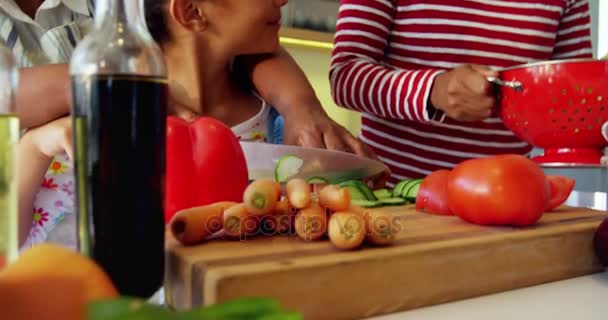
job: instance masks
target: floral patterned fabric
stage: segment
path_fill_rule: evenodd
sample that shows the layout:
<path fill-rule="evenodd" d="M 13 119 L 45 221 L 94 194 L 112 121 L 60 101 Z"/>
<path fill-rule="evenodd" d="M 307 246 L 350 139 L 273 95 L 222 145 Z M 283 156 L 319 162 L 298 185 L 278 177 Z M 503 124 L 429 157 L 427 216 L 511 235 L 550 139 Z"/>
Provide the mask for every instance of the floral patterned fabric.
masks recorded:
<path fill-rule="evenodd" d="M 69 214 L 73 214 L 75 210 L 74 193 L 75 195 L 75 186 L 73 172 L 73 167 L 67 156 L 61 156 L 55 158 L 49 167 L 34 202 L 32 225 L 29 235 L 22 249 L 29 247 L 34 244 L 44 242 L 48 236 L 48 233 Z"/>

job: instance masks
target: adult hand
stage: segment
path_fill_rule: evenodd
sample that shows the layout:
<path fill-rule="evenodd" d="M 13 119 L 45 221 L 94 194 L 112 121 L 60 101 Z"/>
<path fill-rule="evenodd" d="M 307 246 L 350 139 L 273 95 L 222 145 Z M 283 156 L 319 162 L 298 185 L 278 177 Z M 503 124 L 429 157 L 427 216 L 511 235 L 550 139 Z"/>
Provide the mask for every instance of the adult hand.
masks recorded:
<path fill-rule="evenodd" d="M 349 152 L 380 161 L 375 152 L 359 139 L 355 137 L 346 129 L 331 119 L 321 108 L 311 108 L 301 107 L 298 112 L 288 114 L 283 116 L 285 120 L 284 139 L 285 144 L 297 145 L 304 147 L 312 147 Z M 373 177 L 369 177 L 366 181 L 372 188 L 380 188 L 384 186 L 390 173 L 388 170 Z"/>
<path fill-rule="evenodd" d="M 433 86 L 431 94 L 431 102 L 434 107 L 444 112 L 451 118 L 462 121 L 475 121 L 482 120 L 489 117 L 496 105 L 496 100 L 494 94 L 493 85 L 485 77 L 497 77 L 498 73 L 484 66 L 469 64 L 465 64 L 441 74 L 436 77 Z"/>
<path fill-rule="evenodd" d="M 298 146 L 320 148 L 349 152 L 362 156 L 376 159 L 377 157 L 373 151 L 365 144 L 360 140 L 352 135 L 349 131 L 334 121 L 323 111 L 322 112 L 306 110 L 306 106 L 301 106 L 298 111 L 283 115 L 285 120 L 284 139 L 285 144 L 298 145 Z"/>

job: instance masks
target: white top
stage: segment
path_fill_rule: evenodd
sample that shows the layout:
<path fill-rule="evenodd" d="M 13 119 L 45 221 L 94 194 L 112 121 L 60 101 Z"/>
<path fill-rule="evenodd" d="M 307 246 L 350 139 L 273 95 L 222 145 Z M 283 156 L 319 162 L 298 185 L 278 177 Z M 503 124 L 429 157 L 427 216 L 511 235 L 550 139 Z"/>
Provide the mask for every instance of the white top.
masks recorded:
<path fill-rule="evenodd" d="M 51 63 L 67 63 L 76 44 L 91 30 L 93 22 L 89 1 L 85 0 L 46 0 L 39 8 L 34 19 L 25 14 L 13 0 L 0 0 L 0 41 L 4 42 L 12 51 L 16 58 L 17 66 L 26 67 Z"/>
<path fill-rule="evenodd" d="M 272 133 L 268 133 L 269 123 L 269 115 L 271 109 L 267 102 L 255 95 L 260 99 L 262 106 L 259 112 L 251 118 L 241 123 L 236 125 L 231 128 L 233 132 L 238 139 L 243 141 L 264 142 L 268 142 L 268 138 Z"/>

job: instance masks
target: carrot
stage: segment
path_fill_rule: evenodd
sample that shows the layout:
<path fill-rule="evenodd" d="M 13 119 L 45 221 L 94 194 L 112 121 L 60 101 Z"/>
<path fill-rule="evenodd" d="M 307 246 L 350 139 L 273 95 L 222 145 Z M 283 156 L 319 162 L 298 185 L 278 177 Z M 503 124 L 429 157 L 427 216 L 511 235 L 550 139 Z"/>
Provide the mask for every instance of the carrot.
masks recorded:
<path fill-rule="evenodd" d="M 253 182 L 247 187 L 244 193 L 243 202 L 248 212 L 255 215 L 263 215 L 271 213 L 274 209 L 278 200 L 279 200 L 282 192 L 280 184 L 270 179 L 261 179 Z"/>
<path fill-rule="evenodd" d="M 369 213 L 371 210 L 367 208 L 359 207 L 361 206 L 353 205 L 351 204 L 348 210 L 348 211 L 353 212 L 359 214 L 364 217 L 369 214 Z"/>
<path fill-rule="evenodd" d="M 208 237 L 221 229 L 223 225 L 222 214 L 228 208 L 236 204 L 233 202 L 219 202 L 211 204 L 182 210 L 176 213 L 170 222 L 169 226 L 172 234 L 182 245 L 191 245 L 201 243 Z"/>
<path fill-rule="evenodd" d="M 313 205 L 298 212 L 295 219 L 295 230 L 298 236 L 304 240 L 311 241 L 321 238 L 327 232 L 327 217 L 324 209 L 318 205 Z"/>
<path fill-rule="evenodd" d="M 292 206 L 298 209 L 303 209 L 309 206 L 311 202 L 311 187 L 305 180 L 301 179 L 291 179 L 286 185 L 286 194 L 289 201 Z"/>
<path fill-rule="evenodd" d="M 330 218 L 328 228 L 328 235 L 330 240 L 337 248 L 345 250 L 357 248 L 363 243 L 366 233 L 366 228 L 363 216 L 357 213 L 345 211 L 334 213 Z"/>
<path fill-rule="evenodd" d="M 328 185 L 324 183 L 317 183 L 312 185 L 312 192 L 314 195 L 318 195 L 322 189 L 326 186 Z"/>
<path fill-rule="evenodd" d="M 224 211 L 223 218 L 224 232 L 229 237 L 242 239 L 246 239 L 246 237 L 254 235 L 259 229 L 261 217 L 252 215 L 248 212 L 244 204 L 237 204 Z"/>
<path fill-rule="evenodd" d="M 333 211 L 344 211 L 349 209 L 351 201 L 351 196 L 348 190 L 340 187 L 336 185 L 328 185 L 322 189 L 319 194 L 319 203 L 320 205 Z"/>
<path fill-rule="evenodd" d="M 296 209 L 292 207 L 287 198 L 283 198 L 276 206 L 275 209 L 275 213 L 272 218 L 276 222 L 276 227 L 275 231 L 281 234 L 289 234 L 293 232 L 296 213 Z"/>
<path fill-rule="evenodd" d="M 402 226 L 400 220 L 395 218 L 392 214 L 379 210 L 368 210 L 364 215 L 366 227 L 366 238 L 368 242 L 378 245 L 388 245 L 393 243 L 396 237 L 402 230 Z"/>

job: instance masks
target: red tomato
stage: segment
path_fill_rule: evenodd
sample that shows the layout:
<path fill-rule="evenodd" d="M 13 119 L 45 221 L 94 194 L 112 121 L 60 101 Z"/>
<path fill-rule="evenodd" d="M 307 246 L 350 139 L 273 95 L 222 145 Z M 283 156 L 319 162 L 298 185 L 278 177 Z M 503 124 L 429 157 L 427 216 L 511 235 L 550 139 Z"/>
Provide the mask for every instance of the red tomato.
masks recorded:
<path fill-rule="evenodd" d="M 238 140 L 229 128 L 221 122 L 212 118 L 202 117 L 190 123 L 171 115 L 167 120 L 165 215 L 166 222 L 169 222 L 173 215 L 180 210 L 221 201 L 228 201 L 241 202 L 244 191 L 248 184 L 248 172 L 245 158 L 242 149 Z"/>
<path fill-rule="evenodd" d="M 571 178 L 562 176 L 554 175 L 548 175 L 546 177 L 548 181 L 550 189 L 550 197 L 547 206 L 546 210 L 549 211 L 554 209 L 560 206 L 567 200 L 575 185 L 575 180 Z"/>
<path fill-rule="evenodd" d="M 450 170 L 437 170 L 424 178 L 417 193 L 416 200 L 416 210 L 423 211 L 430 213 L 444 215 L 452 215 L 448 205 L 447 192 L 447 183 Z"/>
<path fill-rule="evenodd" d="M 534 224 L 539 220 L 546 208 L 549 195 L 549 189 L 547 181 L 543 172 L 539 166 L 531 160 L 519 155 L 502 155 L 485 158 L 468 160 L 458 165 L 450 172 L 448 180 L 448 201 L 451 212 L 468 222 L 485 225 L 504 225 L 525 226 Z"/>

